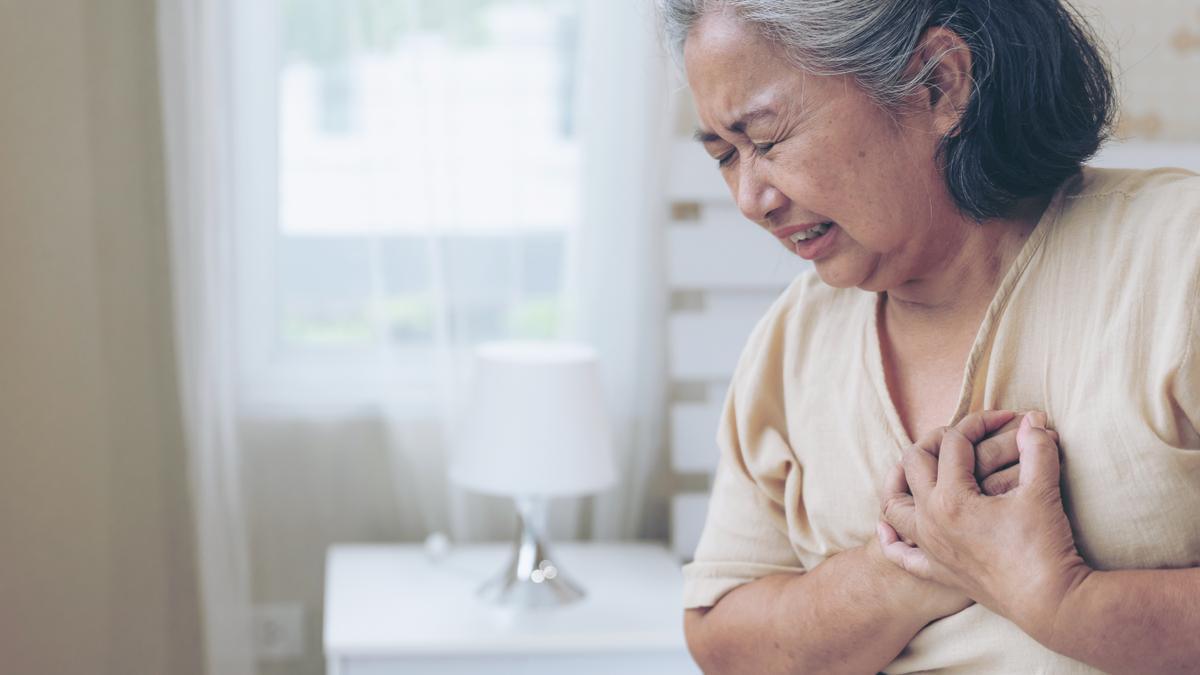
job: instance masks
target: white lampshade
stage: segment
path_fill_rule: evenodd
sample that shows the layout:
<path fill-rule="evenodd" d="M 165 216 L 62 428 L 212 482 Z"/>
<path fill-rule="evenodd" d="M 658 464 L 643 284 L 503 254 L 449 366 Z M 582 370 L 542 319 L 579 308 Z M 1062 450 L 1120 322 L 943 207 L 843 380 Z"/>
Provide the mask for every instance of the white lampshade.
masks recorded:
<path fill-rule="evenodd" d="M 487 344 L 477 348 L 471 402 L 462 419 L 461 438 L 450 474 L 455 483 L 475 491 L 502 496 L 567 496 L 594 493 L 615 483 L 613 443 L 602 396 L 595 351 L 583 344 L 508 342 Z"/>

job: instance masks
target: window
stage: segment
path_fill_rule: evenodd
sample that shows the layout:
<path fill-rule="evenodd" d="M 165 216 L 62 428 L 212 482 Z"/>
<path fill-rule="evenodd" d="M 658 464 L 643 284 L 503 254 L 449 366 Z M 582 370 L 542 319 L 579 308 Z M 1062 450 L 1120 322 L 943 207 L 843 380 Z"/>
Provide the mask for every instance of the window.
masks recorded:
<path fill-rule="evenodd" d="M 315 386 L 369 379 L 382 359 L 400 365 L 406 384 L 418 389 L 429 384 L 431 351 L 438 345 L 458 350 L 487 339 L 553 337 L 560 333 L 566 313 L 564 266 L 569 238 L 578 224 L 580 203 L 580 145 L 573 126 L 578 8 L 572 0 L 281 0 L 275 89 L 277 157 L 274 171 L 277 199 L 272 222 L 263 224 L 252 283 L 260 285 L 247 327 L 255 344 L 250 370 L 276 387 L 291 388 L 299 378 Z"/>

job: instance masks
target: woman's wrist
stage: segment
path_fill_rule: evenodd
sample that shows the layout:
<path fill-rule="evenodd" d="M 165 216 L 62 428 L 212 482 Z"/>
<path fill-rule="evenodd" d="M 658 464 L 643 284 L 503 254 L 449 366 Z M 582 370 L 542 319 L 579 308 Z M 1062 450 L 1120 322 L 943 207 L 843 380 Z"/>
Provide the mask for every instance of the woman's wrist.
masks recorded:
<path fill-rule="evenodd" d="M 1075 619 L 1084 612 L 1090 587 L 1088 580 L 1096 573 L 1079 558 L 1066 564 L 1054 574 L 1043 575 L 1044 581 L 1034 583 L 1028 594 L 1013 594 L 1012 598 L 1016 601 L 1010 611 L 1000 611 L 1037 641 L 1053 651 L 1064 653 L 1072 643 L 1071 629 L 1080 622 Z"/>
<path fill-rule="evenodd" d="M 887 589 L 883 594 L 890 613 L 899 619 L 912 622 L 918 629 L 933 621 L 958 612 L 970 605 L 972 601 L 964 595 L 939 584 L 919 579 L 887 560 L 876 540 L 862 547 L 864 557 L 870 561 L 869 574 Z"/>

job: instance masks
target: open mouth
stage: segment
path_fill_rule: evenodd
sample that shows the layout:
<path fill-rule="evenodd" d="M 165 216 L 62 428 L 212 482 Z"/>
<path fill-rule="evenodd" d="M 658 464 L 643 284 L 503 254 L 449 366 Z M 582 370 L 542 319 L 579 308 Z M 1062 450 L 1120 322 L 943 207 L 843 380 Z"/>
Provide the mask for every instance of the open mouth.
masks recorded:
<path fill-rule="evenodd" d="M 794 244 L 803 241 L 819 238 L 829 231 L 833 224 L 832 222 L 826 222 L 817 225 L 807 230 L 795 233 L 789 236 L 790 241 Z"/>

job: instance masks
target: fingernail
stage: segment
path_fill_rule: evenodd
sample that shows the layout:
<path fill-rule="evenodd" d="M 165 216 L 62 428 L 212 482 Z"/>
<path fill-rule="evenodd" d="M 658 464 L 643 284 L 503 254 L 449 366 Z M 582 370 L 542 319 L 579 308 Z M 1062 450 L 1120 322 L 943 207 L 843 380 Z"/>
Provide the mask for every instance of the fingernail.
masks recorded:
<path fill-rule="evenodd" d="M 1047 417 L 1045 413 L 1040 411 L 1036 411 L 1029 414 L 1030 421 L 1030 425 L 1034 428 L 1042 430 L 1046 430 Z"/>

